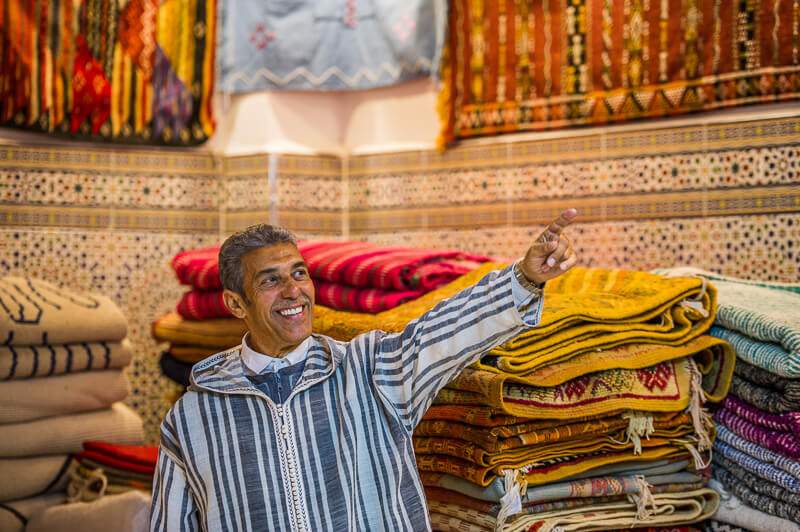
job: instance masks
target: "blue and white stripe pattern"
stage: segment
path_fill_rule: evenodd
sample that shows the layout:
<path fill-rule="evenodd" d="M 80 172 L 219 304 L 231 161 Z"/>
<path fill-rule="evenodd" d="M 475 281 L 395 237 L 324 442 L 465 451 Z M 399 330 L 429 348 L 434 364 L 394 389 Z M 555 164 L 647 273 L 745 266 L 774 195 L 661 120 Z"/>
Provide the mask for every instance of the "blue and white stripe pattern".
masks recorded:
<path fill-rule="evenodd" d="M 276 404 L 250 384 L 244 373 L 238 347 L 214 356 L 194 366 L 192 387 L 173 407 L 162 425 L 162 439 L 154 485 L 151 524 L 152 531 L 173 530 L 429 530 L 430 525 L 422 486 L 418 476 L 411 435 L 437 391 L 484 352 L 540 322 L 542 300 L 528 292 L 519 298 L 519 286 L 510 267 L 488 274 L 475 285 L 441 303 L 396 335 L 374 330 L 346 343 L 315 334 L 300 382 L 284 404 Z"/>

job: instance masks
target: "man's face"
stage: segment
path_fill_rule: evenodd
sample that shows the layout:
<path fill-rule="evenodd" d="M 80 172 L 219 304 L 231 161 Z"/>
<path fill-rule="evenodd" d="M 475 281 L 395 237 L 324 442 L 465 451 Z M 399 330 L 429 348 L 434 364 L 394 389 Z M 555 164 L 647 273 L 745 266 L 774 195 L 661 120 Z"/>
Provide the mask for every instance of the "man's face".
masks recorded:
<path fill-rule="evenodd" d="M 249 331 L 248 344 L 258 352 L 272 356 L 282 356 L 290 352 L 307 338 L 312 333 L 314 295 L 314 287 L 309 274 L 307 265 L 296 247 L 290 242 L 257 249 L 242 256 L 242 265 L 244 269 L 244 292 L 250 304 L 246 304 L 240 295 L 225 290 L 225 300 L 234 315 L 244 319 Z"/>

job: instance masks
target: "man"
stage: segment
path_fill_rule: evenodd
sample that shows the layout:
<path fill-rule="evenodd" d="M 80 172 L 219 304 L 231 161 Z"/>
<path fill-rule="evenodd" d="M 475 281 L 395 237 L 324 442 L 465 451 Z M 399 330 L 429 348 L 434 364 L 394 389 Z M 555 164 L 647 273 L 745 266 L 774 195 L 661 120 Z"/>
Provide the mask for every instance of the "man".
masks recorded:
<path fill-rule="evenodd" d="M 154 482 L 151 530 L 330 530 L 430 530 L 430 523 L 412 444 L 412 432 L 438 391 L 474 360 L 493 347 L 538 324 L 541 314 L 543 284 L 575 265 L 577 258 L 562 231 L 577 214 L 571 208 L 549 225 L 523 258 L 513 265 L 487 275 L 475 285 L 442 302 L 395 335 L 373 330 L 346 343 L 312 333 L 314 291 L 307 267 L 290 232 L 269 226 L 253 226 L 228 238 L 220 250 L 220 271 L 226 304 L 249 328 L 241 345 L 194 365 L 190 390 L 174 405 L 162 424 L 159 460 Z"/>

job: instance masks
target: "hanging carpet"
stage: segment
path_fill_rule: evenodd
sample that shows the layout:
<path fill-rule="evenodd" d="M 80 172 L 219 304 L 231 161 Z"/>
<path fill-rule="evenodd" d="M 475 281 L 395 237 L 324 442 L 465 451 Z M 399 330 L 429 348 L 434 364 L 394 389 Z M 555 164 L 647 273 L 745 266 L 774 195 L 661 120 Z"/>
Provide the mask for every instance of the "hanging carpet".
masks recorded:
<path fill-rule="evenodd" d="M 794 4 L 791 0 L 738 2 L 696 0 L 667 9 L 659 2 L 594 2 L 583 0 L 567 2 L 500 2 L 456 0 L 450 3 L 448 23 L 449 32 L 441 70 L 443 85 L 439 94 L 442 145 L 472 137 L 653 118 L 760 103 L 794 100 L 800 96 L 800 66 L 796 51 L 800 30 L 792 24 Z"/>
<path fill-rule="evenodd" d="M 0 60 L 0 125 L 85 140 L 143 144 L 194 145 L 206 141 L 214 132 L 213 107 L 216 25 L 216 1 L 164 2 L 157 0 L 77 0 L 73 2 L 36 2 L 29 0 L 9 0 L 0 15 L 0 37 L 4 51 Z"/>

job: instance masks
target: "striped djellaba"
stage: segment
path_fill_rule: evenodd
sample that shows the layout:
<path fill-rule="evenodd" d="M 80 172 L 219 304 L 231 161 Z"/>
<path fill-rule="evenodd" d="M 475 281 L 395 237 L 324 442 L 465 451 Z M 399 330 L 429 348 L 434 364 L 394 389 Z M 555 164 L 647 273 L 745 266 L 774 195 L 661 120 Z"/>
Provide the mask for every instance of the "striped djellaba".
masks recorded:
<path fill-rule="evenodd" d="M 514 277 L 511 266 L 483 277 L 477 284 L 444 301 L 413 322 L 402 333 L 368 332 L 346 343 L 314 334 L 301 379 L 285 403 L 277 405 L 253 386 L 244 375 L 238 347 L 218 354 L 194 366 L 192 387 L 174 406 L 162 424 L 159 460 L 154 483 L 151 530 L 430 530 L 430 523 L 410 435 L 440 388 L 487 350 L 538 324 L 543 303 L 540 292 L 526 292 Z"/>

